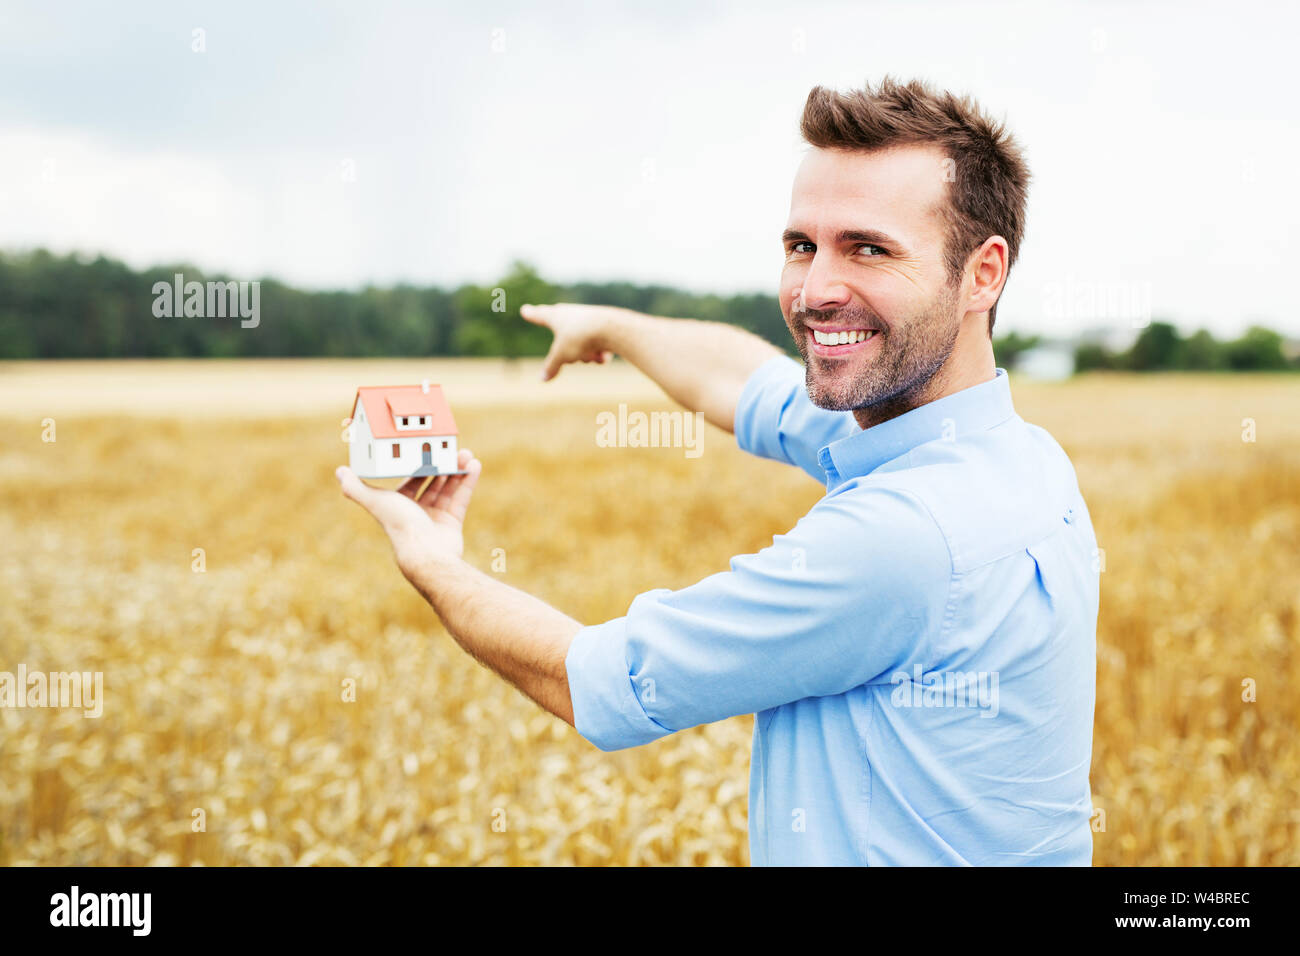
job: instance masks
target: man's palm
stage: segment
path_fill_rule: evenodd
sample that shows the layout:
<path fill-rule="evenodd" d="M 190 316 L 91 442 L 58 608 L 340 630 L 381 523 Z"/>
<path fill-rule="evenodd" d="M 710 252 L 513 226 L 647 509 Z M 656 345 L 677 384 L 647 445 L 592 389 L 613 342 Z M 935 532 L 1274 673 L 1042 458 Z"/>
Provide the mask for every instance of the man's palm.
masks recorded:
<path fill-rule="evenodd" d="M 458 468 L 469 473 L 461 475 L 409 478 L 395 490 L 378 489 L 364 483 L 345 465 L 336 470 L 336 475 L 346 496 L 366 509 L 381 525 L 390 538 L 399 567 L 405 572 L 428 557 L 460 557 L 463 553 L 463 525 L 474 488 L 481 473 L 481 464 L 467 448 L 459 452 Z"/>

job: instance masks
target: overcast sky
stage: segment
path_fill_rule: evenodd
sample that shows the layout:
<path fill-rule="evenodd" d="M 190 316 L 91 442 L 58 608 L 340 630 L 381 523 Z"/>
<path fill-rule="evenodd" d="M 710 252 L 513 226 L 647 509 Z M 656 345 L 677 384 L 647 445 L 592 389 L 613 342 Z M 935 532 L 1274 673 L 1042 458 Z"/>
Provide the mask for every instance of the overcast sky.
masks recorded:
<path fill-rule="evenodd" d="M 744 3 L 544 4 L 504 3 L 56 3 L 4 1 L 0 6 L 0 247 L 104 252 L 138 266 L 181 259 L 243 279 L 271 275 L 311 288 L 494 280 L 515 256 L 530 260 L 555 281 L 621 279 L 721 292 L 776 290 L 801 106 L 812 84 L 852 86 L 888 73 L 971 93 L 1010 126 L 1024 146 L 1033 174 L 1025 242 L 999 308 L 999 329 L 1051 332 L 1143 321 L 1143 313 L 1230 334 L 1255 321 L 1300 335 L 1292 284 L 1300 254 L 1294 160 L 1299 153 L 1295 3 Z"/>

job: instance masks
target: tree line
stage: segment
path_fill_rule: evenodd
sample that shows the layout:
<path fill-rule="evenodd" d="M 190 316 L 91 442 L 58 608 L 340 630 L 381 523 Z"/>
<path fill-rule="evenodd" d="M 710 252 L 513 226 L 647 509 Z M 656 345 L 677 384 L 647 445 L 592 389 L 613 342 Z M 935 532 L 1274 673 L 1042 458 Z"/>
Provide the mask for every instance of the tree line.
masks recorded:
<path fill-rule="evenodd" d="M 463 285 L 453 289 L 403 284 L 346 291 L 302 290 L 273 279 L 258 279 L 259 318 L 254 327 L 231 310 L 211 317 L 202 311 L 207 297 L 198 297 L 200 313 L 187 315 L 171 294 L 180 274 L 185 285 L 236 282 L 232 276 L 206 273 L 190 264 L 165 265 L 138 271 L 114 259 L 35 251 L 0 254 L 0 359 L 183 357 L 227 357 L 540 356 L 549 348 L 550 332 L 521 319 L 519 306 L 566 301 L 620 306 L 653 314 L 709 319 L 739 325 L 785 347 L 791 345 L 774 294 L 718 296 L 619 282 L 559 285 L 548 282 L 526 263 L 516 262 L 496 286 Z M 159 294 L 162 289 L 171 307 L 158 310 Z"/>
<path fill-rule="evenodd" d="M 774 294 L 703 295 L 663 286 L 640 286 L 625 282 L 553 284 L 526 263 L 516 262 L 494 286 L 464 285 L 452 289 L 404 284 L 347 291 L 302 290 L 270 278 L 258 280 L 258 321 L 244 321 L 231 310 L 208 314 L 211 297 L 194 299 L 195 308 L 186 315 L 175 276 L 182 275 L 185 285 L 236 282 L 230 275 L 208 274 L 186 263 L 136 270 L 115 259 L 37 251 L 0 253 L 0 359 L 183 357 L 226 357 L 541 356 L 549 346 L 550 332 L 520 318 L 519 305 L 562 301 L 619 306 L 646 313 L 726 322 L 750 330 L 793 354 L 794 349 Z M 1107 368 L 1145 370 L 1172 368 L 1272 369 L 1288 367 L 1280 335 L 1256 327 L 1234 342 L 1218 342 L 1203 330 L 1184 340 L 1172 325 L 1155 321 L 1126 353 L 1110 353 L 1100 346 L 1083 345 L 1075 352 L 1078 369 Z M 1038 338 L 1012 332 L 993 341 L 999 365 L 1012 368 L 1022 353 L 1040 343 Z M 170 307 L 159 309 L 163 288 Z"/>
<path fill-rule="evenodd" d="M 1075 370 L 1166 371 L 1276 371 L 1300 369 L 1300 356 L 1287 357 L 1284 338 L 1274 330 L 1254 325 L 1235 340 L 1219 340 L 1203 328 L 1185 338 L 1170 322 L 1154 321 L 1142 329 L 1131 346 L 1125 350 L 1111 350 L 1098 343 L 1083 343 L 1075 349 Z"/>

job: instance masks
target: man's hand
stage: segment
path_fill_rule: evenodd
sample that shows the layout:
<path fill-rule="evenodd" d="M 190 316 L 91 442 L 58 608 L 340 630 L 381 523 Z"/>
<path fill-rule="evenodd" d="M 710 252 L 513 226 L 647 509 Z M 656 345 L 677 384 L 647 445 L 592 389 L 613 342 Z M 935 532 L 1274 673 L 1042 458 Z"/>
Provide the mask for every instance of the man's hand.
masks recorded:
<path fill-rule="evenodd" d="M 576 361 L 603 363 L 608 361 L 612 354 L 607 342 L 607 334 L 612 320 L 618 318 L 617 313 L 632 314 L 627 310 L 612 307 L 562 303 L 554 305 L 525 305 L 521 307 L 520 316 L 533 323 L 549 328 L 555 336 L 543 366 L 542 381 L 548 381 L 556 376 L 563 365 Z"/>
<path fill-rule="evenodd" d="M 398 566 L 409 581 L 417 571 L 432 562 L 460 559 L 464 548 L 462 529 L 468 506 L 483 466 L 468 449 L 459 451 L 458 468 L 469 474 L 433 477 L 422 495 L 418 493 L 428 479 L 424 477 L 410 478 L 395 490 L 382 490 L 366 484 L 347 466 L 338 467 L 336 474 L 345 496 L 361 505 L 378 521 L 390 539 Z"/>
<path fill-rule="evenodd" d="M 674 400 L 690 411 L 703 413 L 706 420 L 730 433 L 733 429 L 738 401 L 749 378 L 760 365 L 781 353 L 774 345 L 739 327 L 715 322 L 657 317 L 618 307 L 569 304 L 521 306 L 521 317 L 551 330 L 555 336 L 544 364 L 542 380 L 552 380 L 564 364 L 578 361 L 606 362 L 612 353 L 619 355 L 650 377 Z"/>

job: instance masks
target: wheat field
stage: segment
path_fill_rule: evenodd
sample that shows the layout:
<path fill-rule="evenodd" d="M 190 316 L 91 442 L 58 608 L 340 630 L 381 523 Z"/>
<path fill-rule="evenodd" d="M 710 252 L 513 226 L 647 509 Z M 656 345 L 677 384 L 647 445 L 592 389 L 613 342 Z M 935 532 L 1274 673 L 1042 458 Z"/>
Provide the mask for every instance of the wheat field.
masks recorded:
<path fill-rule="evenodd" d="M 746 803 L 752 717 L 691 729 L 639 749 L 603 754 L 462 653 L 394 567 L 386 541 L 369 517 L 341 496 L 331 471 L 346 459 L 340 431 L 355 385 L 442 381 L 453 404 L 463 440 L 485 463 L 467 526 L 467 558 L 588 624 L 620 615 L 641 590 L 688 585 L 789 528 L 823 490 L 800 472 L 744 456 L 722 431 L 707 430 L 699 458 L 677 449 L 616 449 L 596 445 L 596 415 L 624 401 L 643 411 L 672 406 L 627 366 L 569 368 L 552 384 L 538 383 L 536 363 L 393 361 L 28 363 L 0 365 L 0 670 L 103 672 L 102 717 L 71 709 L 0 708 L 0 862 L 7 865 L 456 864 L 747 864 Z M 1012 380 L 1018 412 L 1052 432 L 1073 458 L 1104 554 L 1092 782 L 1096 865 L 1300 864 L 1300 698 L 1300 379 L 1284 377 L 1096 376 L 1051 385 Z"/>

